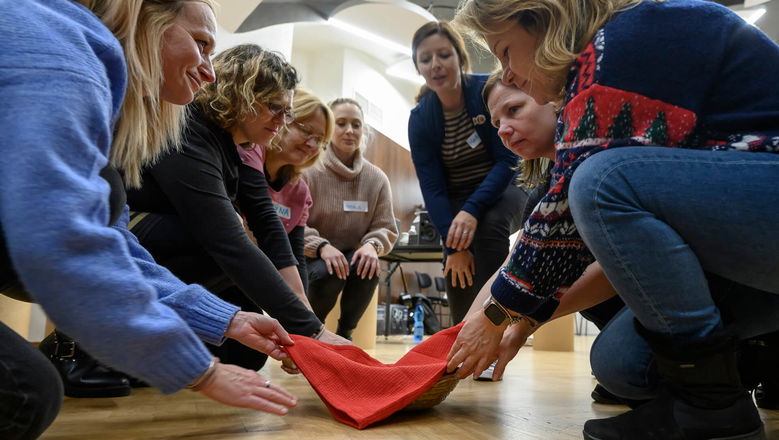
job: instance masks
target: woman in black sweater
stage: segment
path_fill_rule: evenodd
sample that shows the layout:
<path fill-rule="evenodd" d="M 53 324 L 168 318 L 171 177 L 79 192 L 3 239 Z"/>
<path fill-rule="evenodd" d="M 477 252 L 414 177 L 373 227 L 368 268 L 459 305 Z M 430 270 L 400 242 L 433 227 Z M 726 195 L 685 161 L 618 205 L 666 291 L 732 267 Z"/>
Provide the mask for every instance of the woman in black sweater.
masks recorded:
<path fill-rule="evenodd" d="M 218 81 L 203 89 L 191 107 L 180 150 L 166 155 L 144 172 L 142 188 L 127 194 L 132 211 L 130 228 L 158 262 L 186 281 L 200 283 L 219 296 L 249 310 L 262 310 L 277 318 L 290 333 L 319 337 L 331 343 L 346 342 L 326 330 L 310 309 L 286 233 L 273 207 L 265 177 L 257 170 L 242 164 L 236 147 L 251 148 L 254 144 L 267 145 L 279 130 L 294 119 L 291 103 L 293 91 L 298 82 L 296 70 L 279 56 L 254 45 L 240 45 L 218 55 L 213 62 Z M 212 350 L 225 361 L 257 369 L 264 365 L 264 356 L 243 346 L 228 343 Z M 257 240 L 256 246 L 249 238 L 244 228 L 242 216 Z"/>

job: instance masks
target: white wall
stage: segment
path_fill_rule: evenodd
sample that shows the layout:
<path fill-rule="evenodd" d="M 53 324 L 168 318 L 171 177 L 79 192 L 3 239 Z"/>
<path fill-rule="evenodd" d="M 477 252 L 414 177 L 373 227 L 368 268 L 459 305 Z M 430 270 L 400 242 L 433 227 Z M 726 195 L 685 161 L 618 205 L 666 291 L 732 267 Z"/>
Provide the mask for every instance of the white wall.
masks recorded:
<path fill-rule="evenodd" d="M 334 45 L 326 45 L 319 48 L 294 44 L 294 24 L 282 24 L 246 33 L 234 34 L 220 27 L 217 34 L 217 53 L 242 43 L 254 43 L 268 49 L 278 51 L 297 68 L 302 80 L 302 85 L 326 101 L 339 97 L 362 98 L 368 102 L 366 113 L 366 122 L 403 147 L 408 149 L 407 123 L 410 110 L 414 105 L 413 99 L 418 89 L 416 85 L 409 81 L 388 76 L 385 72 L 388 66 L 380 60 L 361 51 Z"/>
<path fill-rule="evenodd" d="M 345 49 L 342 88 L 343 95 L 354 98 L 361 97 L 367 99 L 370 108 L 366 109 L 366 121 L 374 128 L 405 148 L 409 148 L 407 133 L 408 114 L 413 107 L 414 88 L 409 81 L 388 77 L 385 73 L 388 66 L 362 52 L 350 49 Z"/>
<path fill-rule="evenodd" d="M 324 100 L 328 101 L 338 97 L 348 97 L 360 100 L 365 104 L 366 122 L 374 129 L 378 130 L 403 147 L 408 149 L 407 126 L 408 116 L 418 87 L 409 81 L 389 77 L 385 73 L 387 66 L 380 61 L 360 51 L 341 47 L 321 50 L 312 50 L 294 45 L 292 55 L 292 63 L 302 75 L 302 84 Z"/>
<path fill-rule="evenodd" d="M 216 45 L 216 54 L 239 44 L 252 43 L 257 44 L 266 49 L 279 52 L 287 59 L 291 57 L 294 31 L 294 24 L 281 24 L 249 32 L 241 33 L 233 33 L 220 26 L 217 28 Z"/>
<path fill-rule="evenodd" d="M 311 50 L 293 46 L 291 61 L 300 74 L 302 86 L 309 89 L 318 97 L 326 102 L 339 97 L 343 96 L 341 81 L 344 74 L 344 52 L 342 48 Z"/>

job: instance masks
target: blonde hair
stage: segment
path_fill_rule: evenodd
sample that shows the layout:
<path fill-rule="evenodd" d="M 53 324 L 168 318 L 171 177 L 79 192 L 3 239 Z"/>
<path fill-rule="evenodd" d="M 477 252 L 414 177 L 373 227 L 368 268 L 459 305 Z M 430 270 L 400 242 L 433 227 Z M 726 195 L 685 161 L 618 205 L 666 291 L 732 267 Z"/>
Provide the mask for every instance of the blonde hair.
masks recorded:
<path fill-rule="evenodd" d="M 195 101 L 205 114 L 224 130 L 228 130 L 244 119 L 257 114 L 256 104 L 266 104 L 286 92 L 295 88 L 299 82 L 297 72 L 280 54 L 266 50 L 255 44 L 242 44 L 226 50 L 217 55 L 212 61 L 217 80 L 213 83 L 206 84 L 195 97 Z"/>
<path fill-rule="evenodd" d="M 212 0 L 79 0 L 81 4 L 90 9 L 113 33 L 123 47 L 127 68 L 128 84 L 120 114 L 115 126 L 109 162 L 123 172 L 126 184 L 130 187 L 139 187 L 141 183 L 141 171 L 143 166 L 152 162 L 162 153 L 170 148 L 178 146 L 184 115 L 184 107 L 160 100 L 160 86 L 163 82 L 162 57 L 162 40 L 164 32 L 170 27 L 186 3 L 191 2 L 203 3 L 214 9 L 217 4 Z"/>
<path fill-rule="evenodd" d="M 461 27 L 479 44 L 487 49 L 485 35 L 505 32 L 512 24 L 517 24 L 530 33 L 539 36 L 539 43 L 535 53 L 535 65 L 550 75 L 556 82 L 560 97 L 564 93 L 563 89 L 567 71 L 578 55 L 594 37 L 596 32 L 616 13 L 640 3 L 645 0 L 462 0 L 454 21 L 457 26 Z"/>
<path fill-rule="evenodd" d="M 551 161 L 546 157 L 531 159 L 520 159 L 518 166 L 520 173 L 517 177 L 517 182 L 521 185 L 532 188 L 546 181 L 547 177 L 547 170 Z M 495 89 L 497 85 L 501 85 L 502 70 L 497 70 L 490 75 L 485 83 L 482 93 L 482 97 L 485 107 L 488 108 L 487 104 L 489 96 Z M 513 85 L 502 85 L 505 87 L 512 88 L 524 94 L 520 89 Z"/>
<path fill-rule="evenodd" d="M 434 35 L 440 35 L 449 40 L 458 56 L 460 64 L 461 76 L 471 72 L 470 59 L 462 35 L 454 29 L 448 21 L 431 21 L 421 26 L 414 34 L 412 38 L 412 60 L 418 73 L 419 71 L 417 56 L 418 46 L 426 39 Z M 418 103 L 430 90 L 427 85 L 423 85 L 415 98 Z"/>
<path fill-rule="evenodd" d="M 365 121 L 365 114 L 363 109 L 359 102 L 354 99 L 345 97 L 341 97 L 333 100 L 328 103 L 328 107 L 334 112 L 337 106 L 346 104 L 350 104 L 355 106 L 359 110 L 362 117 L 362 135 L 359 147 L 362 151 L 368 143 L 368 139 L 371 134 L 370 129 L 367 125 Z"/>
<path fill-rule="evenodd" d="M 332 112 L 328 106 L 319 98 L 306 89 L 296 89 L 293 101 L 293 106 L 296 116 L 296 123 L 300 120 L 305 121 L 313 117 L 318 110 L 322 112 L 325 118 L 325 131 L 323 139 L 323 144 L 315 156 L 300 166 L 289 164 L 280 168 L 278 175 L 283 181 L 292 182 L 298 179 L 304 169 L 317 164 L 321 157 L 322 148 L 330 141 L 334 130 L 334 117 Z M 266 150 L 267 158 L 270 158 L 280 153 L 282 149 L 281 142 L 290 129 L 286 126 L 272 139 L 270 147 Z"/>

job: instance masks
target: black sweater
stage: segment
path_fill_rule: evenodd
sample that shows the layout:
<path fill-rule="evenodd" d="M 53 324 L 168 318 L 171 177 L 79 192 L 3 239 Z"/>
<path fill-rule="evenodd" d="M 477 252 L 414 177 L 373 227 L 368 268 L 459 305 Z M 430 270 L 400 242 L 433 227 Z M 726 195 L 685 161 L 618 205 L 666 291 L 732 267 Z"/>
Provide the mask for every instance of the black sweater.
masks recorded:
<path fill-rule="evenodd" d="M 178 215 L 189 231 L 226 274 L 255 304 L 278 320 L 291 333 L 310 335 L 320 329 L 322 323 L 296 297 L 276 269 L 297 264 L 286 233 L 273 207 L 266 180 L 262 173 L 241 163 L 230 133 L 218 127 L 195 107 L 190 106 L 191 112 L 183 136 L 181 149 L 164 155 L 151 167 L 144 171 L 142 189 L 128 191 L 128 201 L 132 210 Z M 236 212 L 236 207 L 244 216 L 259 245 L 250 241 Z"/>

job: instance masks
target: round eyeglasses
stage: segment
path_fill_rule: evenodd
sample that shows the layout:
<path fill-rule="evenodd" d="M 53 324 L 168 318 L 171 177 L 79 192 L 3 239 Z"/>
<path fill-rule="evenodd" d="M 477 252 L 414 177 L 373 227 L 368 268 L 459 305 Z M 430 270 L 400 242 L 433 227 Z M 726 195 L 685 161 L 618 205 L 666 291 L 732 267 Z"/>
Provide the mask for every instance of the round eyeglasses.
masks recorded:
<path fill-rule="evenodd" d="M 289 124 L 295 120 L 295 114 L 293 110 L 289 108 L 285 108 L 284 106 L 274 103 L 270 102 L 265 104 L 266 107 L 271 114 L 274 118 L 279 117 L 283 117 L 285 124 Z"/>
<path fill-rule="evenodd" d="M 310 129 L 303 124 L 295 121 L 293 125 L 294 125 L 300 134 L 305 140 L 305 141 L 314 140 L 316 144 L 320 147 L 324 146 L 325 141 L 323 136 L 318 134 L 313 133 Z"/>

